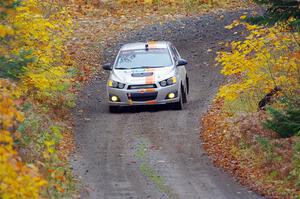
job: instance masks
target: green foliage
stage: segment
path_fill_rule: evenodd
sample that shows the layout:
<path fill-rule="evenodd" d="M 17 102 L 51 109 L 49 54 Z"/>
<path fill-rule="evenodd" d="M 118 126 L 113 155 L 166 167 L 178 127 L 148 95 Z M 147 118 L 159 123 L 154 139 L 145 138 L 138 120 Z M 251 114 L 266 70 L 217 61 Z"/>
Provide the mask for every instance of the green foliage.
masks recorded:
<path fill-rule="evenodd" d="M 59 145 L 63 140 L 63 135 L 65 128 L 60 122 L 56 122 L 48 118 L 47 112 L 42 113 L 42 108 L 38 107 L 29 103 L 25 103 L 22 108 L 27 118 L 19 125 L 18 130 L 21 135 L 15 139 L 15 146 L 23 150 L 23 157 L 27 162 L 40 165 L 40 169 L 43 171 L 44 177 L 47 180 L 48 184 L 43 191 L 42 194 L 46 198 L 71 198 L 71 196 L 74 192 L 75 186 L 71 171 L 69 167 L 68 162 L 59 156 Z"/>
<path fill-rule="evenodd" d="M 266 6 L 267 10 L 267 11 L 266 15 L 252 18 L 249 19 L 250 21 L 261 24 L 274 24 L 279 21 L 286 21 L 291 17 L 296 19 L 296 22 L 293 22 L 292 25 L 297 28 L 300 28 L 300 15 L 299 2 L 296 0 L 254 0 L 257 4 Z"/>
<path fill-rule="evenodd" d="M 4 56 L 0 56 L 0 78 L 6 78 L 17 79 L 21 74 L 25 72 L 25 69 L 28 64 L 33 62 L 36 60 L 32 57 L 28 57 L 28 55 L 31 55 L 31 51 L 21 51 L 19 54 L 19 56 L 15 56 L 11 57 L 8 58 Z"/>
<path fill-rule="evenodd" d="M 292 16 L 294 17 L 299 16 L 300 11 L 299 10 L 299 2 L 296 0 L 253 0 L 258 4 L 267 6 L 267 12 L 271 14 L 280 14 L 286 16 Z"/>
<path fill-rule="evenodd" d="M 256 140 L 258 142 L 262 149 L 266 154 L 266 159 L 267 161 L 271 161 L 274 157 L 273 152 L 274 148 L 272 144 L 271 144 L 269 139 L 262 137 L 257 137 Z"/>
<path fill-rule="evenodd" d="M 293 149 L 294 149 L 293 161 L 292 162 L 294 167 L 292 171 L 291 171 L 289 176 L 288 177 L 289 180 L 295 180 L 295 182 L 296 186 L 300 187 L 300 142 L 296 143 L 298 144 L 295 144 Z"/>
<path fill-rule="evenodd" d="M 268 110 L 269 114 L 271 115 L 271 119 L 266 120 L 263 124 L 266 128 L 270 129 L 276 132 L 279 136 L 284 138 L 299 134 L 300 132 L 300 110 L 299 101 L 297 102 L 286 102 L 289 104 L 282 110 L 276 110 L 275 108 L 269 107 Z"/>
<path fill-rule="evenodd" d="M 0 19 L 4 19 L 7 15 L 7 10 L 15 9 L 16 7 L 20 6 L 22 0 L 8 0 L 4 1 L 0 1 L 0 8 L 1 6 L 2 10 L 0 10 Z"/>

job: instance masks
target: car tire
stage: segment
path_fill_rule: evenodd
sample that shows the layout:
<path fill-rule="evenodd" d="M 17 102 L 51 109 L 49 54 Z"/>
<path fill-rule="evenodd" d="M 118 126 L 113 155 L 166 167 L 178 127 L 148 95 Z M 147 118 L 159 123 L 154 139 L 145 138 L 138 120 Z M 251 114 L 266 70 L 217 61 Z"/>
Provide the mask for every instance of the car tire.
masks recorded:
<path fill-rule="evenodd" d="M 109 112 L 112 113 L 118 113 L 119 111 L 119 107 L 117 106 L 109 106 Z"/>
<path fill-rule="evenodd" d="M 183 98 L 181 93 L 180 96 L 179 101 L 173 104 L 173 109 L 176 110 L 182 110 L 183 108 Z"/>
<path fill-rule="evenodd" d="M 188 97 L 187 92 L 184 92 L 186 91 L 182 88 L 183 91 L 182 96 L 182 100 L 184 104 L 188 102 L 188 98 L 186 97 Z"/>
<path fill-rule="evenodd" d="M 185 93 L 189 94 L 190 88 L 189 82 L 189 78 L 187 76 L 186 79 L 186 89 L 187 87 L 186 91 L 188 91 Z"/>

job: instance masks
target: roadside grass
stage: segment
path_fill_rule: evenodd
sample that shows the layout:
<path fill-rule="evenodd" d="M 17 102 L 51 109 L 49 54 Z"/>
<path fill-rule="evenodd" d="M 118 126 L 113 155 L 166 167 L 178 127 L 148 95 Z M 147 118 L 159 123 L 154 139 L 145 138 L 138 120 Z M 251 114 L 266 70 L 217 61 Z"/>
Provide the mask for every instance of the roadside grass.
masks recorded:
<path fill-rule="evenodd" d="M 149 158 L 149 154 L 147 152 L 149 147 L 148 146 L 145 142 L 142 142 L 137 145 L 137 147 L 134 156 L 138 161 L 139 165 L 139 169 L 147 179 L 155 185 L 160 192 L 165 193 L 168 197 L 169 198 L 173 198 L 172 195 L 170 188 L 167 186 L 165 181 L 164 177 L 163 177 L 157 173 L 157 171 L 151 166 Z"/>
<path fill-rule="evenodd" d="M 160 190 L 160 192 L 167 194 L 169 199 L 173 198 L 170 189 L 166 185 L 165 181 L 163 177 L 159 175 L 158 174 L 150 165 L 146 163 L 142 163 L 139 168 L 140 168 L 140 170 L 149 180 L 150 181 Z"/>

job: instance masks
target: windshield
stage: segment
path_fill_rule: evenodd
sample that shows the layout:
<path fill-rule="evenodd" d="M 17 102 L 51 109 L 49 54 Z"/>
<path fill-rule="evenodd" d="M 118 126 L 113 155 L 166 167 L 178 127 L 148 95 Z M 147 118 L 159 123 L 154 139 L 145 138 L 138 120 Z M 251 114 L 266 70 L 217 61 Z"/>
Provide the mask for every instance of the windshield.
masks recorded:
<path fill-rule="evenodd" d="M 171 66 L 172 64 L 171 58 L 168 49 L 164 48 L 154 48 L 156 49 L 151 49 L 127 50 L 121 51 L 117 60 L 115 67 L 115 69 L 126 69 L 147 68 L 162 67 Z"/>

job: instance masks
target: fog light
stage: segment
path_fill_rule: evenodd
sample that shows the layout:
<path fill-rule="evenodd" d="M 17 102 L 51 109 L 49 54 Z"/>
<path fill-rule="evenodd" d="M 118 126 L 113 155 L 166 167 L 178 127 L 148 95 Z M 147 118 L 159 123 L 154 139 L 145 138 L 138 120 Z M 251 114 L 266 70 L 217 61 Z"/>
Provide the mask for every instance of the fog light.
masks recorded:
<path fill-rule="evenodd" d="M 111 101 L 116 102 L 118 101 L 118 97 L 116 96 L 112 96 L 111 99 Z"/>
<path fill-rule="evenodd" d="M 169 99 L 174 99 L 176 95 L 174 94 L 176 93 L 169 93 L 168 96 Z"/>

